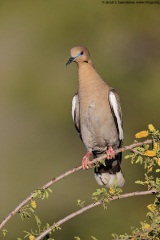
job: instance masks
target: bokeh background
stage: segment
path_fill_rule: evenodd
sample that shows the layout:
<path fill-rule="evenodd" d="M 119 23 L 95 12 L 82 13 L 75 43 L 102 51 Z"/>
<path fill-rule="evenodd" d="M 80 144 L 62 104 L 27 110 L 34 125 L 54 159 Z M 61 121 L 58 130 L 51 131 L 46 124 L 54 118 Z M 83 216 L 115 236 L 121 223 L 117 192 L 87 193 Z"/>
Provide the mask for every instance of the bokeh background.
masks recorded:
<path fill-rule="evenodd" d="M 132 144 L 136 132 L 146 129 L 150 122 L 159 129 L 160 99 L 159 94 L 160 82 L 160 4 L 104 4 L 99 0 L 73 1 L 45 0 L 10 1 L 6 0 L 0 2 L 0 167 L 0 187 L 1 191 L 0 204 L 0 221 L 22 200 L 33 191 L 54 177 L 80 164 L 85 150 L 74 128 L 71 117 L 71 101 L 74 94 L 77 90 L 78 81 L 76 64 L 72 64 L 66 69 L 65 64 L 70 56 L 70 48 L 76 45 L 83 45 L 89 48 L 94 65 L 105 81 L 115 88 L 120 94 L 124 118 L 125 144 Z M 152 197 L 136 197 L 112 202 L 105 212 L 102 207 L 98 207 L 71 220 L 62 226 L 62 230 L 55 233 L 54 238 L 59 240 L 72 239 L 76 236 L 86 240 L 93 236 L 101 240 L 111 239 L 111 233 L 119 233 L 130 232 L 130 226 L 139 226 L 139 221 L 144 219 L 147 211 L 146 206 L 151 201 Z M 92 170 L 78 172 L 51 187 L 54 193 L 45 201 L 38 200 L 37 213 L 45 225 L 47 221 L 51 224 L 78 209 L 76 205 L 78 199 L 85 200 L 87 205 L 91 202 L 91 195 L 98 187 L 95 181 Z M 129 160 L 124 160 L 122 165 L 126 180 L 123 192 L 129 192 L 142 189 L 134 183 L 136 179 L 143 179 L 143 168 L 131 164 Z M 24 236 L 23 231 L 35 227 L 33 221 L 26 220 L 21 221 L 17 214 L 6 226 L 9 232 L 6 239 L 11 240 Z M 1 234 L 0 239 L 4 239 Z"/>

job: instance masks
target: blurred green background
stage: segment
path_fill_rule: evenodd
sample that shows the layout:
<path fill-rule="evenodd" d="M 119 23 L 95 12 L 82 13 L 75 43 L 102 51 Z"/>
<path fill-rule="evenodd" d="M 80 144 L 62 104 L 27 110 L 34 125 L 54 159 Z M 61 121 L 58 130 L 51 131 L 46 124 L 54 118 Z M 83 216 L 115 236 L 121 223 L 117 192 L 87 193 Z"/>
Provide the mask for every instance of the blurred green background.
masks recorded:
<path fill-rule="evenodd" d="M 52 178 L 80 164 L 85 151 L 84 147 L 77 134 L 71 119 L 71 101 L 74 94 L 77 90 L 78 80 L 76 63 L 66 68 L 65 64 L 70 56 L 70 48 L 76 45 L 83 45 L 89 48 L 93 62 L 103 79 L 119 92 L 121 99 L 124 121 L 125 145 L 133 143 L 135 132 L 146 129 L 150 122 L 159 129 L 160 105 L 159 95 L 160 83 L 160 6 L 155 4 L 102 4 L 100 0 L 72 1 L 46 0 L 8 1 L 0 1 L 0 164 L 0 187 L 1 191 L 0 206 L 0 221 L 22 200 L 31 192 L 41 186 Z M 139 221 L 144 219 L 146 214 L 146 205 L 151 201 L 153 197 L 138 197 L 130 199 L 120 200 L 111 203 L 105 212 L 102 207 L 98 207 L 73 219 L 62 226 L 62 230 L 55 233 L 54 237 L 59 240 L 72 239 L 76 236 L 80 236 L 84 240 L 89 240 L 92 235 L 101 240 L 111 239 L 111 233 L 119 233 L 130 232 L 130 226 L 139 226 Z M 94 178 L 92 170 L 78 172 L 52 186 L 53 194 L 45 201 L 38 200 L 38 214 L 45 225 L 47 221 L 51 224 L 78 209 L 75 203 L 77 199 L 85 200 L 88 205 L 91 201 L 91 194 L 99 187 Z M 142 189 L 134 183 L 136 179 L 143 178 L 143 169 L 138 166 L 131 165 L 129 160 L 124 160 L 122 165 L 126 180 L 123 190 L 127 192 Z M 17 215 L 5 226 L 9 231 L 6 240 L 12 240 L 23 236 L 23 230 L 29 230 L 34 227 L 33 222 L 28 220 L 21 221 Z"/>

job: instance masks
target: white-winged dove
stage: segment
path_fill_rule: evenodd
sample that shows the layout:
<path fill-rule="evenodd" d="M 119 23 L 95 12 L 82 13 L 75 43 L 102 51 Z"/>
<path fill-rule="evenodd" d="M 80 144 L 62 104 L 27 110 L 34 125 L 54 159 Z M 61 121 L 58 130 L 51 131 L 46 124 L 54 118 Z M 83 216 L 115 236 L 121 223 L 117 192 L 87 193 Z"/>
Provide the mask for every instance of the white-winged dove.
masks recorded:
<path fill-rule="evenodd" d="M 115 156 L 114 150 L 121 147 L 123 143 L 123 134 L 122 115 L 119 96 L 116 91 L 102 80 L 102 79 L 96 71 L 90 58 L 89 52 L 86 47 L 78 46 L 71 49 L 71 56 L 66 65 L 67 65 L 73 62 L 77 62 L 78 68 L 79 84 L 78 91 L 73 98 L 72 103 L 72 117 L 76 128 L 87 150 L 87 152 L 82 161 L 82 165 L 83 169 L 88 169 L 90 165 L 89 157 L 92 153 L 94 158 L 98 157 L 102 154 L 107 153 L 105 163 L 105 165 L 101 164 L 99 166 L 95 166 L 95 177 L 99 185 L 103 185 L 107 188 L 115 184 L 119 187 L 123 187 L 125 180 L 121 171 L 121 167 L 120 167 L 122 155 L 123 154 L 119 153 Z"/>

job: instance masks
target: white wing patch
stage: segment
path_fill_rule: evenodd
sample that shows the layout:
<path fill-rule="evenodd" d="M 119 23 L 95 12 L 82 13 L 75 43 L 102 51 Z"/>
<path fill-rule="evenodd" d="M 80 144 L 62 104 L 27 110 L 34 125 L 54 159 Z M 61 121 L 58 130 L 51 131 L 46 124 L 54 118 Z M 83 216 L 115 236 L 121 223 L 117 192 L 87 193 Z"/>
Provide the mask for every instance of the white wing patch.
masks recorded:
<path fill-rule="evenodd" d="M 74 122 L 75 120 L 75 113 L 76 101 L 77 95 L 75 95 L 72 100 L 72 118 Z"/>
<path fill-rule="evenodd" d="M 119 133 L 119 139 L 122 140 L 123 140 L 124 136 L 123 134 L 122 121 L 121 116 L 120 116 L 118 108 L 119 108 L 117 100 L 113 92 L 111 91 L 109 94 L 109 100 L 114 112 L 115 116 L 117 120 L 118 127 Z"/>

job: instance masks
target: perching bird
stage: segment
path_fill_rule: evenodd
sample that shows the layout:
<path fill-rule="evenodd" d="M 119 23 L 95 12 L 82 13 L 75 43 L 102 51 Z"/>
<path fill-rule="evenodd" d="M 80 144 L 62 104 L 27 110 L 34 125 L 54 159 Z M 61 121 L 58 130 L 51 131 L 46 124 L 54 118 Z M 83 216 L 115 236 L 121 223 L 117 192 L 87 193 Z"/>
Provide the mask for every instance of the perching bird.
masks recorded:
<path fill-rule="evenodd" d="M 123 186 L 125 182 L 121 169 L 120 165 L 121 163 L 122 153 L 115 154 L 114 150 L 121 147 L 123 143 L 123 132 L 122 115 L 119 96 L 115 90 L 103 81 L 99 74 L 97 73 L 91 60 L 89 52 L 87 48 L 80 46 L 76 46 L 71 49 L 71 56 L 66 64 L 67 65 L 73 62 L 77 62 L 78 68 L 79 84 L 78 91 L 73 98 L 72 103 L 72 116 L 76 129 L 86 148 L 87 152 L 82 161 L 82 165 L 83 169 L 88 169 L 90 166 L 90 162 L 89 158 L 92 153 L 94 158 L 98 157 L 105 153 L 106 153 L 105 165 L 101 164 L 99 166 L 95 166 L 95 177 L 99 185 L 103 185 L 107 188 L 115 184 L 119 187 Z"/>

